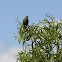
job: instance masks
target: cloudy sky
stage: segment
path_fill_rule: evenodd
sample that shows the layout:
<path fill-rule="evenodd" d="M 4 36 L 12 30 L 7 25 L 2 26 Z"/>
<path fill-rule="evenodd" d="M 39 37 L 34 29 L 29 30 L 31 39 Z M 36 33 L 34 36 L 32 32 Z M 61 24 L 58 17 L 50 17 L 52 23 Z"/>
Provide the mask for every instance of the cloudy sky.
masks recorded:
<path fill-rule="evenodd" d="M 29 24 L 36 23 L 38 23 L 40 19 L 41 22 L 44 18 L 46 13 L 50 13 L 52 15 L 57 19 L 62 19 L 62 0 L 0 0 L 0 62 L 16 62 L 16 59 L 14 58 L 18 51 L 21 50 L 22 50 L 21 44 L 19 45 L 18 41 L 13 39 L 15 38 L 12 36 L 17 35 L 17 25 L 16 18 L 19 17 L 19 21 L 22 22 L 24 17 L 27 15 L 29 15 L 29 20 L 30 20 Z"/>

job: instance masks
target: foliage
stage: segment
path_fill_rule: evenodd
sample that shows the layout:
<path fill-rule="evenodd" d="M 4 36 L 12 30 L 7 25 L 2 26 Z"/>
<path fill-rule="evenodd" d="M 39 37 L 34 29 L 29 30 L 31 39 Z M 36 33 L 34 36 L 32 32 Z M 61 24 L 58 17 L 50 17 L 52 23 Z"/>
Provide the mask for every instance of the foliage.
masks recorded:
<path fill-rule="evenodd" d="M 53 18 L 50 16 L 46 16 L 50 18 L 50 22 L 48 19 L 49 18 L 46 18 L 42 21 L 37 24 L 32 24 L 34 25 L 27 26 L 27 28 L 24 28 L 22 23 L 19 22 L 18 26 L 19 24 L 19 27 L 17 27 L 19 31 L 18 32 L 19 36 L 14 36 L 17 38 L 18 38 L 19 43 L 22 43 L 23 48 L 24 47 L 23 51 L 19 52 L 18 53 L 17 58 L 17 62 L 61 62 L 62 60 L 62 42 L 61 44 L 62 40 L 62 20 L 57 21 Z"/>

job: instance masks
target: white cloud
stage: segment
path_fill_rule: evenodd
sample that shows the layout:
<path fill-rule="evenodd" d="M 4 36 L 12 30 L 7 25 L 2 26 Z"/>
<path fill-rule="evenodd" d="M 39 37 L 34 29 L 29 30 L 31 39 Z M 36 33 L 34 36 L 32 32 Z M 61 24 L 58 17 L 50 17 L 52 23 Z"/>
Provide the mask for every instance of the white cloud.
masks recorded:
<path fill-rule="evenodd" d="M 14 47 L 10 48 L 7 50 L 8 51 L 2 54 L 0 54 L 0 62 L 16 62 L 16 58 L 15 58 L 18 51 L 20 51 L 20 47 Z"/>
<path fill-rule="evenodd" d="M 4 44 L 2 43 L 0 43 L 0 52 L 1 50 L 4 46 Z"/>

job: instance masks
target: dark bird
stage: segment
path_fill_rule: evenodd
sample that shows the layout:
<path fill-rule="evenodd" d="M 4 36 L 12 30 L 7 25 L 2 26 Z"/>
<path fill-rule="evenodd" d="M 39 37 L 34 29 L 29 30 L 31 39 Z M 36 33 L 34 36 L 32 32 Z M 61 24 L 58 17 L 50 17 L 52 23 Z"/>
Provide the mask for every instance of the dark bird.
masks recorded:
<path fill-rule="evenodd" d="M 28 23 L 28 16 L 24 16 L 26 17 L 23 19 L 23 24 L 25 28 L 27 27 Z"/>

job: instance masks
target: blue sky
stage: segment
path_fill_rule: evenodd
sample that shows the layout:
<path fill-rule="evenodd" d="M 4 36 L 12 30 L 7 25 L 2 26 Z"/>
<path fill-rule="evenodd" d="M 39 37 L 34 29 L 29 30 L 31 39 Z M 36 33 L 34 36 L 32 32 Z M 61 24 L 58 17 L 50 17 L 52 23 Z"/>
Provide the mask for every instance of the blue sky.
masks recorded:
<path fill-rule="evenodd" d="M 6 52 L 6 50 L 15 46 L 22 46 L 20 45 L 19 44 L 17 40 L 14 40 L 14 36 L 13 38 L 14 34 L 17 35 L 17 25 L 16 18 L 19 17 L 19 21 L 22 22 L 24 17 L 27 15 L 29 15 L 29 20 L 30 20 L 29 24 L 36 23 L 38 23 L 40 19 L 41 22 L 44 18 L 46 13 L 51 13 L 49 14 L 53 16 L 57 19 L 62 19 L 62 0 L 0 0 L 0 44 L 3 44 L 4 46 L 3 50 L 5 50 Z"/>

